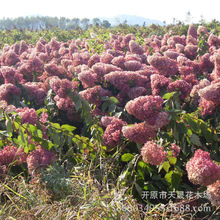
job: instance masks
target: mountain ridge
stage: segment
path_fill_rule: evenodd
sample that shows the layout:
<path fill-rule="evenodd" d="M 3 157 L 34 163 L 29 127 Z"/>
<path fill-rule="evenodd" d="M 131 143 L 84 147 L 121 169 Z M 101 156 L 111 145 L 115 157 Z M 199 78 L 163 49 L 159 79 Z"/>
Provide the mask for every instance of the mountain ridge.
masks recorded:
<path fill-rule="evenodd" d="M 135 15 L 116 15 L 118 16 L 110 17 L 98 17 L 99 19 L 103 21 L 104 20 L 108 20 L 111 25 L 113 26 L 117 25 L 126 21 L 126 24 L 131 25 L 137 25 L 141 26 L 145 24 L 145 26 L 148 26 L 152 24 L 163 25 L 165 24 L 162 21 L 154 19 L 151 19 Z"/>

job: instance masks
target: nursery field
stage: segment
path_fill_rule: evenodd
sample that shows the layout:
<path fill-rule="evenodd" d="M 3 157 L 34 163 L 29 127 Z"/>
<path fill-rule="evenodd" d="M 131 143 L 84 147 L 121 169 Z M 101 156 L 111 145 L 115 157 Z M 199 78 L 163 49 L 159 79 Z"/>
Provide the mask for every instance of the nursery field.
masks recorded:
<path fill-rule="evenodd" d="M 0 219 L 156 219 L 220 219 L 220 59 L 220 35 L 204 26 L 190 25 L 180 30 L 174 29 L 164 33 L 165 28 L 151 26 L 151 32 L 145 33 L 143 28 L 130 29 L 133 33 L 119 32 L 108 29 L 101 29 L 93 32 L 78 30 L 78 35 L 72 35 L 73 32 L 34 32 L 27 37 L 24 32 L 12 31 L 1 31 L 0 72 Z"/>

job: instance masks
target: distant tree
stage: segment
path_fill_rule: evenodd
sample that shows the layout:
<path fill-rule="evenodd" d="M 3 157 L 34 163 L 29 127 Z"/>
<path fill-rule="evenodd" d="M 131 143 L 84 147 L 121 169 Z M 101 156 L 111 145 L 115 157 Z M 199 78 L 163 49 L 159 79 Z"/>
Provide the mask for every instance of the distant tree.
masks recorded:
<path fill-rule="evenodd" d="M 109 28 L 111 25 L 111 23 L 107 20 L 103 20 L 102 23 L 102 27 Z"/>
<path fill-rule="evenodd" d="M 87 18 L 83 18 L 81 21 L 82 28 L 85 30 L 87 30 L 89 26 L 90 21 L 91 20 Z"/>
<path fill-rule="evenodd" d="M 69 21 L 67 27 L 65 28 L 69 30 L 72 29 L 78 29 L 80 26 L 80 19 L 78 18 L 74 18 Z"/>
<path fill-rule="evenodd" d="M 60 29 L 64 30 L 65 28 L 66 30 L 67 23 L 66 22 L 66 18 L 64 17 L 60 17 L 59 21 L 59 25 Z"/>
<path fill-rule="evenodd" d="M 200 22 L 199 20 L 200 25 L 204 25 L 205 24 L 205 20 L 202 14 L 200 17 Z"/>
<path fill-rule="evenodd" d="M 186 19 L 185 20 L 186 24 L 190 24 L 191 23 L 193 18 L 191 13 L 189 10 L 186 14 Z"/>
<path fill-rule="evenodd" d="M 93 18 L 92 20 L 92 24 L 96 26 L 101 26 L 101 20 L 98 18 Z"/>
<path fill-rule="evenodd" d="M 14 28 L 14 23 L 12 19 L 8 18 L 6 18 L 5 21 L 5 28 L 6 30 L 10 30 Z"/>

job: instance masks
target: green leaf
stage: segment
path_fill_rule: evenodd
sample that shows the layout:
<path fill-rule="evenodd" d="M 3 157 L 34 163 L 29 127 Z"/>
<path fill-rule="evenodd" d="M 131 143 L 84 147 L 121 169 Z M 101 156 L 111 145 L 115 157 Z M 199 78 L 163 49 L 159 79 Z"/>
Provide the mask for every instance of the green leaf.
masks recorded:
<path fill-rule="evenodd" d="M 163 168 L 168 174 L 170 166 L 170 165 L 168 161 L 165 161 L 163 164 Z"/>
<path fill-rule="evenodd" d="M 76 127 L 66 124 L 64 125 L 62 125 L 61 128 L 62 130 L 66 130 L 71 132 L 75 130 L 76 128 Z"/>
<path fill-rule="evenodd" d="M 168 93 L 164 94 L 162 98 L 165 99 L 169 100 L 172 96 L 173 98 L 173 96 L 175 92 L 170 92 L 172 93 Z"/>
<path fill-rule="evenodd" d="M 111 103 L 109 106 L 109 110 L 108 111 L 109 113 L 114 112 L 115 112 L 117 105 L 115 103 Z"/>
<path fill-rule="evenodd" d="M 177 125 L 177 129 L 180 134 L 186 134 L 187 132 L 187 128 L 185 124 L 183 123 L 178 123 Z"/>
<path fill-rule="evenodd" d="M 200 122 L 200 127 L 202 134 L 205 138 L 208 143 L 209 141 L 209 143 L 213 141 L 214 137 L 214 135 L 209 127 L 203 122 L 201 124 Z"/>
<path fill-rule="evenodd" d="M 186 114 L 186 115 L 183 116 L 184 120 L 186 120 L 186 122 L 190 125 L 191 129 L 195 132 L 198 132 L 199 130 L 199 125 L 198 127 L 199 122 L 198 124 L 198 119 L 193 118 L 191 115 Z"/>
<path fill-rule="evenodd" d="M 181 176 L 179 174 L 175 173 L 173 173 L 171 179 L 171 183 L 174 189 L 177 190 L 178 189 L 181 182 Z"/>
<path fill-rule="evenodd" d="M 109 104 L 108 102 L 104 102 L 101 107 L 101 109 L 103 112 L 108 108 Z"/>
<path fill-rule="evenodd" d="M 172 156 L 169 156 L 168 159 L 170 163 L 170 164 L 175 165 L 177 161 L 177 158 Z"/>
<path fill-rule="evenodd" d="M 109 97 L 107 96 L 105 96 L 100 99 L 105 102 L 105 101 L 109 101 Z"/>
<path fill-rule="evenodd" d="M 118 99 L 114 97 L 110 97 L 110 99 L 113 103 L 118 104 L 119 102 L 119 100 Z"/>
<path fill-rule="evenodd" d="M 165 180 L 169 183 L 173 182 L 172 181 L 172 179 L 173 171 L 171 171 L 165 175 Z"/>
<path fill-rule="evenodd" d="M 76 112 L 78 112 L 82 104 L 82 100 L 80 99 L 78 99 L 75 103 Z"/>
<path fill-rule="evenodd" d="M 131 161 L 134 157 L 135 156 L 129 153 L 124 153 L 126 154 L 123 154 L 121 158 L 122 162 L 126 162 Z"/>
<path fill-rule="evenodd" d="M 30 131 L 33 133 L 34 132 L 37 130 L 37 127 L 31 124 L 29 124 Z M 42 132 L 41 131 L 41 133 L 42 133 Z"/>
<path fill-rule="evenodd" d="M 41 138 L 43 137 L 42 131 L 38 129 L 34 131 L 33 134 Z"/>
<path fill-rule="evenodd" d="M 173 133 L 174 137 L 178 142 L 179 140 L 179 130 L 177 128 L 177 124 L 174 124 L 174 129 Z"/>
<path fill-rule="evenodd" d="M 61 129 L 61 128 L 60 124 L 56 123 L 51 123 L 52 127 L 54 128 Z"/>
<path fill-rule="evenodd" d="M 6 128 L 9 135 L 11 138 L 13 130 L 12 129 L 12 123 L 10 119 L 6 121 Z"/>
<path fill-rule="evenodd" d="M 190 140 L 192 143 L 192 144 L 202 147 L 202 144 L 199 138 L 196 134 L 192 134 L 190 138 Z"/>
<path fill-rule="evenodd" d="M 53 143 L 58 146 L 60 145 L 60 135 L 56 134 L 54 134 L 53 137 Z"/>

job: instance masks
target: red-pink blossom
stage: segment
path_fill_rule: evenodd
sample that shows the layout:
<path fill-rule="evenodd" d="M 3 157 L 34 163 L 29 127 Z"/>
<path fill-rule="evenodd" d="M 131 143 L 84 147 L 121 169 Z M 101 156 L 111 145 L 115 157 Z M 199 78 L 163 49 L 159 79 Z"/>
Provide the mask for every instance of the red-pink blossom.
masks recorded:
<path fill-rule="evenodd" d="M 207 28 L 203 26 L 199 25 L 197 29 L 197 34 L 200 35 L 207 35 L 208 33 Z"/>
<path fill-rule="evenodd" d="M 169 118 L 169 114 L 166 112 L 159 112 L 159 113 L 156 118 L 155 123 L 152 127 L 152 128 L 156 130 L 161 128 L 169 124 L 170 120 Z"/>
<path fill-rule="evenodd" d="M 96 63 L 100 62 L 100 55 L 96 54 L 94 54 L 89 58 L 88 62 L 88 66 L 91 67 Z"/>
<path fill-rule="evenodd" d="M 198 38 L 197 31 L 193 24 L 192 23 L 189 27 L 187 34 L 187 36 L 186 43 L 189 44 L 196 45 L 198 44 L 197 39 Z"/>
<path fill-rule="evenodd" d="M 155 141 L 149 141 L 145 143 L 145 144 L 142 148 L 141 154 L 145 163 L 149 163 L 153 165 L 161 165 L 165 161 L 167 154 L 167 152 L 165 152 L 162 146 L 157 144 Z"/>
<path fill-rule="evenodd" d="M 14 85 L 10 83 L 6 84 L 0 85 L 0 100 L 4 100 L 9 104 L 10 101 L 12 97 L 16 95 L 16 96 L 20 97 L 21 95 L 21 90 L 17 87 Z"/>
<path fill-rule="evenodd" d="M 169 148 L 172 152 L 172 156 L 177 157 L 178 157 L 181 150 L 181 148 L 177 145 L 174 143 L 173 142 Z"/>
<path fill-rule="evenodd" d="M 198 92 L 200 97 L 208 101 L 210 101 L 214 103 L 214 104 L 218 106 L 219 104 L 220 106 L 220 82 L 218 83 L 212 84 L 208 86 L 207 86 L 204 88 L 199 90 L 199 92 Z"/>
<path fill-rule="evenodd" d="M 136 71 L 140 70 L 142 66 L 141 62 L 134 60 L 130 60 L 125 62 L 124 61 L 124 66 L 127 71 Z"/>
<path fill-rule="evenodd" d="M 5 65 L 10 66 L 14 65 L 20 61 L 19 57 L 14 51 L 10 50 L 2 54 L 1 58 L 1 62 Z"/>
<path fill-rule="evenodd" d="M 172 76 L 177 74 L 178 70 L 177 62 L 176 61 L 164 56 L 162 56 L 159 54 L 155 54 L 151 56 L 148 56 L 148 61 L 150 64 L 152 66 L 157 70 L 159 74 L 167 76 Z"/>
<path fill-rule="evenodd" d="M 200 149 L 198 150 L 197 150 L 192 158 L 187 162 L 186 167 L 186 168 L 188 175 L 189 180 L 194 184 L 199 184 L 205 186 L 212 184 L 218 180 L 220 179 L 220 164 L 219 166 L 216 162 L 215 164 L 210 157 L 210 153 L 208 152 L 203 151 Z"/>
<path fill-rule="evenodd" d="M 129 43 L 129 48 L 132 53 L 137 54 L 143 54 L 144 52 L 143 48 L 137 44 L 134 40 L 130 40 Z"/>
<path fill-rule="evenodd" d="M 38 117 L 35 109 L 26 107 L 24 108 L 20 108 L 16 109 L 16 111 L 21 118 L 21 124 L 27 123 L 31 124 L 36 125 L 38 121 Z"/>
<path fill-rule="evenodd" d="M 207 192 L 208 198 L 211 202 L 213 206 L 219 206 L 220 204 L 220 180 L 217 180 L 216 182 L 212 184 L 207 186 Z"/>
<path fill-rule="evenodd" d="M 210 47 L 212 46 L 219 47 L 220 43 L 220 39 L 218 38 L 219 37 L 211 33 L 208 38 L 207 42 Z"/>
<path fill-rule="evenodd" d="M 193 45 L 189 44 L 185 46 L 184 53 L 186 57 L 192 60 L 193 60 L 197 57 L 198 53 L 197 50 L 198 52 L 198 47 L 197 45 Z"/>
<path fill-rule="evenodd" d="M 113 147 L 114 147 L 121 143 L 122 139 L 121 140 L 122 131 L 121 133 L 122 127 L 128 123 L 123 122 L 122 119 L 119 119 L 115 117 L 103 117 L 102 120 L 102 124 L 106 126 L 106 128 L 103 135 L 102 140 L 103 138 L 103 143 L 108 146 Z"/>
<path fill-rule="evenodd" d="M 136 123 L 132 125 L 124 126 L 123 125 L 122 131 L 123 135 L 128 139 L 131 141 L 136 142 L 140 144 L 143 144 L 149 140 L 155 138 L 156 134 L 156 130 L 152 128 L 152 127 L 148 125 L 144 122 L 140 123 Z"/>
<path fill-rule="evenodd" d="M 89 102 L 95 104 L 98 108 L 102 103 L 102 102 L 101 98 L 105 96 L 109 96 L 108 97 L 112 96 L 112 95 L 111 91 L 104 89 L 99 85 L 95 86 L 79 92 L 80 95 Z"/>
<path fill-rule="evenodd" d="M 103 52 L 100 58 L 100 62 L 108 64 L 111 64 L 112 59 L 113 61 L 114 56 L 109 53 L 105 52 L 104 54 Z"/>
<path fill-rule="evenodd" d="M 23 88 L 27 91 L 28 95 L 28 100 L 33 101 L 37 104 L 39 105 L 43 105 L 47 94 L 45 90 L 42 88 L 41 87 L 40 83 L 36 82 L 30 82 L 23 84 Z"/>
<path fill-rule="evenodd" d="M 127 94 L 130 99 L 134 99 L 139 97 L 140 96 L 148 95 L 147 94 L 148 92 L 146 88 L 144 87 L 134 87 L 130 88 Z"/>
<path fill-rule="evenodd" d="M 200 104 L 199 102 L 199 106 L 201 113 L 202 116 L 211 115 L 213 114 L 216 108 L 215 104 L 211 101 L 207 101 L 206 99 L 201 99 Z"/>
<path fill-rule="evenodd" d="M 41 115 L 40 119 L 39 120 L 40 122 L 45 123 L 49 120 L 47 120 L 48 118 L 48 114 L 45 112 L 44 111 Z"/>
<path fill-rule="evenodd" d="M 12 146 L 6 145 L 8 146 L 4 146 L 2 150 L 0 150 L 0 164 L 4 165 L 8 165 L 15 161 L 16 161 L 17 166 L 18 165 L 24 162 L 26 162 L 27 155 L 24 151 L 23 149 L 15 147 L 16 146 Z"/>
<path fill-rule="evenodd" d="M 171 79 L 166 77 L 162 75 L 156 74 L 154 74 L 150 76 L 151 81 L 151 85 L 152 93 L 154 96 L 157 95 L 161 95 L 162 92 L 166 91 L 167 86 L 173 81 Z"/>
<path fill-rule="evenodd" d="M 58 51 L 60 48 L 60 44 L 62 44 L 55 39 L 57 38 L 52 38 L 49 44 L 54 51 Z"/>
<path fill-rule="evenodd" d="M 19 51 L 19 55 L 20 55 L 24 52 L 28 50 L 28 46 L 26 42 L 23 40 L 21 40 L 20 45 Z"/>
<path fill-rule="evenodd" d="M 98 81 L 98 77 L 96 73 L 95 73 L 91 70 L 86 70 L 82 71 L 82 72 L 78 74 L 78 78 L 81 82 L 84 88 L 87 88 L 95 86 L 96 82 Z"/>
<path fill-rule="evenodd" d="M 36 44 L 36 48 L 37 52 L 45 53 L 46 52 L 45 48 L 45 44 L 44 46 L 39 40 Z"/>
<path fill-rule="evenodd" d="M 114 57 L 111 62 L 112 64 L 122 69 L 126 68 L 125 67 L 124 64 L 125 60 L 124 56 L 117 56 L 119 57 Z"/>
<path fill-rule="evenodd" d="M 109 73 L 104 76 L 104 79 L 108 82 L 109 82 L 117 88 L 121 90 L 127 85 L 128 85 L 131 87 L 138 86 L 142 87 L 146 87 L 147 86 L 149 82 L 149 78 L 145 76 L 139 74 L 135 72 L 127 71 L 115 71 L 110 73 Z"/>
<path fill-rule="evenodd" d="M 155 123 L 157 116 L 161 110 L 164 101 L 163 100 L 160 96 L 150 96 L 146 95 L 148 96 L 141 96 L 130 101 L 126 104 L 125 108 L 128 112 L 128 113 L 133 115 L 137 118 L 141 120 L 146 121 L 151 125 L 155 124 Z"/>
<path fill-rule="evenodd" d="M 4 66 L 2 68 L 1 66 L 0 72 L 2 72 L 2 75 L 6 84 L 8 83 L 15 84 L 17 83 L 15 82 L 19 83 L 23 83 L 24 82 L 23 75 L 16 71 L 16 69 L 12 67 Z"/>
<path fill-rule="evenodd" d="M 30 152 L 27 158 L 27 162 L 28 170 L 31 175 L 35 176 L 39 173 L 40 169 L 45 168 L 49 165 L 52 164 L 53 161 L 56 160 L 56 156 L 54 152 L 53 151 L 49 151 L 45 149 L 39 145 L 34 151 Z"/>
<path fill-rule="evenodd" d="M 53 62 L 50 63 L 46 64 L 45 65 L 45 71 L 51 76 L 59 76 L 64 74 L 65 73 L 65 69 L 61 66 L 60 66 Z"/>
<path fill-rule="evenodd" d="M 183 80 L 177 80 L 173 82 L 172 82 L 168 85 L 167 90 L 168 92 L 179 91 L 181 92 L 180 97 L 179 95 L 180 100 L 184 99 L 189 96 L 191 89 L 191 88 L 190 84 Z"/>
<path fill-rule="evenodd" d="M 55 76 L 57 77 L 52 77 L 49 82 L 49 83 L 51 87 L 54 91 L 56 94 L 57 95 L 61 98 L 66 98 L 64 97 L 68 96 L 68 92 L 74 90 L 78 89 L 78 82 L 76 81 L 70 81 L 67 79 L 59 79 L 59 77 Z"/>

